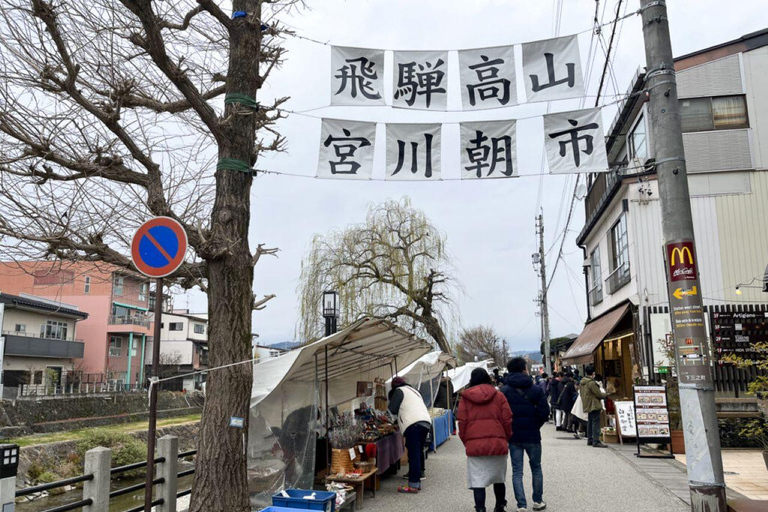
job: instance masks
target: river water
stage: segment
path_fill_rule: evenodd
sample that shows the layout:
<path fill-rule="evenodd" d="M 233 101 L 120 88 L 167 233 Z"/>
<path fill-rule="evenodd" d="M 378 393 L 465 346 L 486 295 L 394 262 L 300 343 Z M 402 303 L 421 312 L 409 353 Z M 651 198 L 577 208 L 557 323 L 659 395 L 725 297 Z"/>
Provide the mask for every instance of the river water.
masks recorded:
<path fill-rule="evenodd" d="M 59 506 L 82 500 L 82 489 L 75 489 L 71 491 L 56 495 L 52 495 L 32 501 L 23 502 L 17 503 L 15 508 L 16 512 L 42 512 Z M 110 512 L 121 512 L 138 506 L 143 504 L 144 496 L 144 491 L 142 490 L 135 493 L 130 493 L 110 499 Z M 113 491 L 134 485 L 144 481 L 144 477 L 129 479 L 113 480 L 111 484 L 111 490 Z M 191 488 L 194 475 L 189 475 L 178 479 L 178 492 Z M 188 469 L 180 464 L 179 471 Z M 190 463 L 188 467 L 193 467 Z"/>

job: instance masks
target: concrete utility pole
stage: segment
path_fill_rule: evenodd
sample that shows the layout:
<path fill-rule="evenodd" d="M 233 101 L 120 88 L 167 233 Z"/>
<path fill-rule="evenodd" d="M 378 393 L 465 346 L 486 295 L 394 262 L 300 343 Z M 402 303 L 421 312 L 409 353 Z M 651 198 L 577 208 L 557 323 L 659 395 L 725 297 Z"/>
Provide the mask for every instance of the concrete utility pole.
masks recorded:
<path fill-rule="evenodd" d="M 693 225 L 674 64 L 669 31 L 666 2 L 658 0 L 641 0 L 641 7 L 647 64 L 646 89 L 649 96 L 649 122 L 652 147 L 658 177 L 662 217 L 671 319 L 674 333 L 681 408 L 687 457 L 687 467 L 691 496 L 691 507 L 693 512 L 727 512 L 726 497 L 709 346 L 704 320 L 702 293 L 698 277 Z"/>
<path fill-rule="evenodd" d="M 551 375 L 550 339 L 549 320 L 547 295 L 548 297 L 544 243 L 544 232 L 543 213 L 537 217 L 536 229 L 539 236 L 539 242 L 538 263 L 534 257 L 534 263 L 539 265 L 539 275 L 541 279 L 541 295 L 539 299 L 540 305 L 540 312 L 542 319 L 542 337 L 544 345 L 544 364 L 546 372 Z"/>

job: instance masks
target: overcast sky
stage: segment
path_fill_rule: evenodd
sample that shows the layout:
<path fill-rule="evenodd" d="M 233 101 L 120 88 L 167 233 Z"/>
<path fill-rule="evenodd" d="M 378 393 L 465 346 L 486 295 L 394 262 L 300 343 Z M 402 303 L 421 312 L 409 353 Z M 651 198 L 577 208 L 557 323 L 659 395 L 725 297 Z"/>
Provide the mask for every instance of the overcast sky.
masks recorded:
<path fill-rule="evenodd" d="M 465 292 L 458 298 L 459 326 L 490 325 L 511 343 L 511 350 L 538 349 L 541 328 L 536 314 L 537 277 L 532 268 L 531 255 L 538 249 L 533 219 L 543 207 L 545 231 L 548 267 L 553 269 L 576 176 L 525 176 L 541 173 L 543 149 L 541 119 L 529 119 L 518 122 L 518 179 L 434 183 L 338 181 L 268 175 L 257 178 L 253 189 L 252 246 L 262 242 L 280 248 L 279 258 L 263 258 L 256 269 L 255 289 L 258 294 L 277 294 L 266 310 L 254 314 L 254 329 L 263 344 L 293 339 L 298 310 L 296 288 L 302 258 L 313 235 L 363 220 L 369 204 L 408 195 L 446 235 L 458 278 Z M 302 36 L 344 46 L 408 50 L 481 48 L 553 37 L 556 0 L 354 0 L 306 0 L 312 10 L 277 16 Z M 674 55 L 682 55 L 765 28 L 765 0 L 740 0 L 727 5 L 715 0 L 676 0 L 668 3 Z M 286 108 L 297 112 L 329 105 L 330 47 L 289 36 L 284 42 L 289 51 L 284 67 L 273 75 L 258 100 L 290 95 Z M 563 255 L 550 290 L 551 336 L 580 333 L 586 314 L 582 251 L 573 240 L 584 225 L 584 204 L 578 201 L 567 233 Z M 468 113 L 413 112 L 386 108 L 329 108 L 313 111 L 310 115 L 371 121 L 456 123 L 464 121 L 522 118 L 546 113 L 547 103 Z M 320 119 L 292 114 L 278 126 L 288 141 L 288 152 L 258 166 L 265 169 L 311 176 L 315 174 L 320 132 Z M 607 104 L 628 88 L 633 72 L 645 62 L 640 19 L 636 16 L 621 23 L 614 46 L 613 73 L 606 78 Z M 565 0 L 559 35 L 579 33 L 591 27 L 596 3 L 588 0 Z M 599 48 L 586 99 L 554 102 L 549 106 L 553 112 L 593 106 L 604 60 L 603 48 Z M 458 126 L 450 125 L 443 130 L 443 177 L 458 178 Z M 204 310 L 205 296 L 195 292 L 176 298 L 176 307 Z M 588 73 L 588 55 L 591 33 L 579 36 L 584 72 Z M 457 80 L 452 77 L 448 109 L 459 109 Z M 378 150 L 374 178 L 383 177 L 383 152 Z M 609 126 L 617 110 L 614 105 L 603 109 L 604 123 Z M 618 0 L 609 0 L 604 21 L 611 19 Z M 639 0 L 621 3 L 628 13 L 639 9 Z M 457 70 L 457 58 L 451 54 L 449 72 Z M 606 47 L 611 26 L 603 28 Z M 385 75 L 385 84 L 391 89 L 391 75 Z M 383 126 L 379 126 L 378 136 L 383 142 Z M 606 2 L 600 1 L 601 16 Z"/>

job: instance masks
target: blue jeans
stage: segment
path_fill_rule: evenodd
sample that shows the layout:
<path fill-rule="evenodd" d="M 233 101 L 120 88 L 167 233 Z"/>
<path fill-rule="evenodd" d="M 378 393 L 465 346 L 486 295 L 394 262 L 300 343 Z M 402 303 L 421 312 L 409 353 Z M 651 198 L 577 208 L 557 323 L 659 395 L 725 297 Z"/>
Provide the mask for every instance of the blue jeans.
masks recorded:
<path fill-rule="evenodd" d="M 533 498 L 534 503 L 541 503 L 543 500 L 543 475 L 541 467 L 542 446 L 540 442 L 536 443 L 527 443 L 509 444 L 510 454 L 513 472 L 512 478 L 514 493 L 518 508 L 527 508 L 527 504 L 523 482 L 524 466 L 524 453 L 527 453 L 532 474 Z"/>

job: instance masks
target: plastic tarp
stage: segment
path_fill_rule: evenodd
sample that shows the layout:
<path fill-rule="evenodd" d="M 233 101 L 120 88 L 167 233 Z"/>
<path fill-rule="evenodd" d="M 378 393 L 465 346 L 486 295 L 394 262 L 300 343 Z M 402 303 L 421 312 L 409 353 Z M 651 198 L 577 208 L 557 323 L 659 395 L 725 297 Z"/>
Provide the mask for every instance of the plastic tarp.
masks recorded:
<path fill-rule="evenodd" d="M 470 380 L 472 371 L 477 368 L 482 368 L 489 371 L 494 362 L 490 360 L 475 362 L 471 362 L 457 368 L 451 369 L 446 372 L 446 375 L 450 378 L 453 385 L 454 392 L 457 392 L 467 386 Z"/>
<path fill-rule="evenodd" d="M 388 321 L 364 318 L 340 332 L 272 359 L 265 360 L 255 365 L 249 424 L 248 459 L 248 481 L 252 505 L 259 507 L 271 504 L 271 496 L 287 487 L 311 489 L 315 474 L 315 460 L 316 440 L 322 429 L 326 393 L 325 384 L 326 374 L 328 381 L 328 407 L 333 408 L 357 399 L 357 382 L 390 379 L 396 367 L 408 366 L 433 349 L 431 345 Z"/>
<path fill-rule="evenodd" d="M 454 367 L 456 363 L 455 359 L 450 355 L 440 351 L 427 353 L 410 365 L 397 373 L 396 375 L 401 377 L 411 386 L 419 391 L 422 396 L 427 407 L 429 408 L 433 407 L 435 398 L 439 390 L 439 385 L 442 374 L 446 367 Z M 387 382 L 387 389 L 391 389 L 391 378 Z"/>

